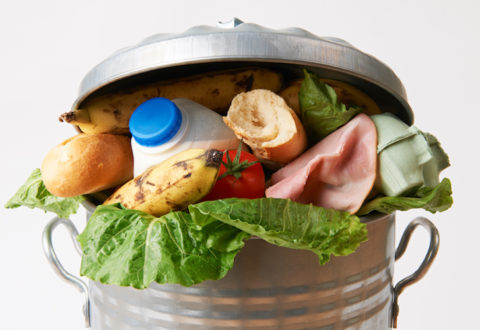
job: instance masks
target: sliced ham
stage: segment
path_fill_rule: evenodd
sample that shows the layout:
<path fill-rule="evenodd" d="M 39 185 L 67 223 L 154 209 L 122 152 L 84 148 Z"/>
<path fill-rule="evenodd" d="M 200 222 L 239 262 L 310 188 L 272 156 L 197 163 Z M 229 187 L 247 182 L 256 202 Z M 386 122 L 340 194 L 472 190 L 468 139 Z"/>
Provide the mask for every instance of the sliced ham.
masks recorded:
<path fill-rule="evenodd" d="M 376 174 L 377 155 L 376 151 L 377 143 L 377 132 L 373 122 L 367 115 L 359 114 L 344 126 L 332 133 L 289 164 L 273 174 L 271 181 L 272 185 L 266 191 L 267 197 L 292 199 L 297 202 L 307 204 L 311 203 L 318 206 L 356 213 L 371 190 L 375 180 Z"/>

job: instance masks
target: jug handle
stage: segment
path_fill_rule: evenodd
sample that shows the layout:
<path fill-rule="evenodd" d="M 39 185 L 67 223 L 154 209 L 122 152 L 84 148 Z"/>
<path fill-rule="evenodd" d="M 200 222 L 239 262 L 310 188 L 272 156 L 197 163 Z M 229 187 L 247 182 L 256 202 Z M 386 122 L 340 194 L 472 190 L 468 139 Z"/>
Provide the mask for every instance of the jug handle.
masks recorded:
<path fill-rule="evenodd" d="M 44 253 L 51 266 L 58 276 L 78 289 L 84 297 L 83 311 L 85 322 L 85 327 L 90 328 L 90 303 L 88 293 L 88 287 L 86 283 L 78 277 L 72 274 L 65 269 L 59 260 L 55 252 L 52 241 L 52 234 L 58 225 L 62 225 L 66 227 L 74 244 L 75 248 L 80 255 L 82 255 L 82 251 L 79 243 L 77 240 L 78 232 L 75 226 L 71 220 L 57 217 L 54 217 L 47 225 L 44 229 L 42 237 L 42 242 Z"/>
<path fill-rule="evenodd" d="M 393 289 L 393 293 L 391 326 L 397 329 L 397 320 L 399 312 L 398 297 L 406 287 L 420 280 L 426 274 L 438 252 L 440 240 L 438 231 L 434 224 L 426 218 L 422 217 L 418 217 L 410 222 L 403 233 L 400 241 L 395 252 L 395 261 L 397 261 L 405 252 L 412 234 L 417 227 L 420 226 L 424 227 L 430 235 L 430 243 L 426 254 L 421 264 L 415 272 L 399 281 Z"/>

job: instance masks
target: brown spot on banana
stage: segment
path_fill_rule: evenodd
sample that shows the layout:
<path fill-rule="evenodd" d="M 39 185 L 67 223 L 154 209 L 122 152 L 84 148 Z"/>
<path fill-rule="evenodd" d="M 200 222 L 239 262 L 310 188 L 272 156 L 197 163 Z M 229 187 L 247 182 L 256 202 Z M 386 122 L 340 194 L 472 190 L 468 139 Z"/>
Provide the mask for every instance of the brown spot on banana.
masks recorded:
<path fill-rule="evenodd" d="M 183 180 L 191 176 L 191 172 L 190 175 L 186 176 L 186 175 L 181 178 L 180 178 L 174 182 L 173 183 L 169 181 L 164 188 L 160 187 L 155 191 L 156 194 L 160 194 L 165 191 L 171 188 L 171 187 L 180 185 L 182 180 Z"/>
<path fill-rule="evenodd" d="M 122 112 L 118 109 L 114 109 L 113 114 L 114 116 L 117 120 L 121 120 L 122 118 Z"/>
<path fill-rule="evenodd" d="M 143 183 L 144 179 L 149 177 L 150 173 L 152 172 L 152 168 L 148 169 L 143 173 L 143 174 L 139 176 L 134 179 L 135 186 L 140 187 Z"/>
<path fill-rule="evenodd" d="M 188 161 L 190 160 L 184 160 L 173 164 L 172 167 L 183 167 L 183 168 L 186 172 L 188 169 Z"/>
<path fill-rule="evenodd" d="M 237 87 L 246 91 L 250 91 L 253 85 L 254 78 L 252 73 L 242 79 L 237 81 L 236 84 Z"/>
<path fill-rule="evenodd" d="M 140 187 L 141 187 L 141 186 L 143 183 L 143 176 L 140 176 L 134 179 L 135 186 Z"/>
<path fill-rule="evenodd" d="M 142 190 L 139 190 L 135 195 L 134 197 L 136 202 L 143 203 L 145 200 L 145 195 Z"/>

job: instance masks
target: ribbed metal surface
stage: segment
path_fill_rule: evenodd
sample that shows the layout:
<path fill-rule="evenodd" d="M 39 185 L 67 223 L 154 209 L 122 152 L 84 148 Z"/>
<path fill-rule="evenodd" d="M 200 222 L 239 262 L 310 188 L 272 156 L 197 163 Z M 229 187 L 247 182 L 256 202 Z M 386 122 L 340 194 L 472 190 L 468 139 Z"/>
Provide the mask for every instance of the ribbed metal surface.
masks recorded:
<path fill-rule="evenodd" d="M 93 329 L 300 329 L 389 329 L 392 294 L 392 280 L 394 257 L 394 215 L 387 215 L 368 222 L 369 240 L 361 245 L 357 252 L 347 257 L 335 257 L 324 266 L 320 266 L 315 255 L 309 252 L 276 247 L 257 239 L 250 239 L 235 261 L 235 266 L 224 279 L 217 281 L 208 281 L 196 286 L 188 287 L 155 284 L 144 290 L 103 285 L 96 282 L 90 282 L 91 318 Z"/>
<path fill-rule="evenodd" d="M 344 40 L 328 37 L 320 37 L 299 28 L 291 28 L 275 30 L 251 23 L 242 23 L 228 28 L 205 26 L 193 27 L 182 33 L 162 34 L 153 35 L 136 45 L 122 48 L 94 67 L 82 80 L 78 98 L 73 105 L 73 109 L 80 107 L 82 102 L 95 93 L 101 92 L 115 85 L 115 89 L 143 83 L 147 80 L 162 80 L 197 73 L 203 73 L 222 68 L 257 65 L 275 68 L 292 76 L 303 77 L 302 68 L 308 68 L 323 77 L 343 81 L 358 87 L 374 98 L 381 110 L 391 112 L 409 124 L 413 123 L 413 113 L 408 103 L 405 89 L 398 77 L 389 67 L 376 58 L 357 49 Z"/>

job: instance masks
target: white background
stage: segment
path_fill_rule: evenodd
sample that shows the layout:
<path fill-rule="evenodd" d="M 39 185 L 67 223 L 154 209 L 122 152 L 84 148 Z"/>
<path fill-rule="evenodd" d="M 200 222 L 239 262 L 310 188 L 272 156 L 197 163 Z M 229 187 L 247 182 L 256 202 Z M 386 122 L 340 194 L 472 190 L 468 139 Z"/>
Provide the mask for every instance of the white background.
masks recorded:
<path fill-rule="evenodd" d="M 479 160 L 480 19 L 480 4 L 475 0 L 437 1 L 238 1 L 113 1 L 88 0 L 78 1 L 31 1 L 2 2 L 0 6 L 0 65 L 1 161 L 0 205 L 4 205 L 35 167 L 39 167 L 47 150 L 75 133 L 72 128 L 57 121 L 57 116 L 69 109 L 77 95 L 77 89 L 83 76 L 95 65 L 119 48 L 137 43 L 146 37 L 159 32 L 181 32 L 194 25 L 214 25 L 218 21 L 236 17 L 271 28 L 300 27 L 318 35 L 343 38 L 365 52 L 372 54 L 392 68 L 403 82 L 415 115 L 416 126 L 437 136 L 450 156 L 453 165 L 442 174 L 452 179 L 455 203 L 449 212 L 434 215 L 420 211 L 397 213 L 397 242 L 403 229 L 415 215 L 424 215 L 432 219 L 440 231 L 441 245 L 438 256 L 429 272 L 420 282 L 406 289 L 400 297 L 399 329 L 480 329 L 478 322 L 479 268 L 480 233 L 478 164 Z M 5 210 L 2 206 L 0 215 L 0 329 L 83 329 L 81 310 L 82 301 L 78 292 L 55 275 L 43 255 L 40 238 L 43 228 L 53 215 L 30 209 Z M 395 282 L 411 273 L 420 263 L 428 243 L 424 230 L 417 230 L 406 254 L 396 265 Z M 79 260 L 63 229 L 59 229 L 55 240 L 65 267 L 78 274 Z M 83 229 L 83 217 L 78 215 L 74 221 Z"/>

